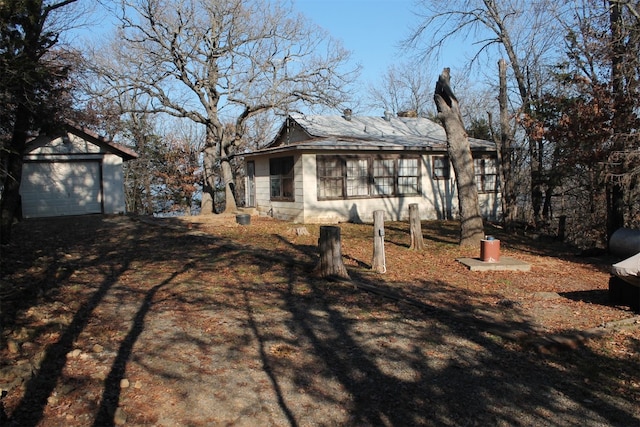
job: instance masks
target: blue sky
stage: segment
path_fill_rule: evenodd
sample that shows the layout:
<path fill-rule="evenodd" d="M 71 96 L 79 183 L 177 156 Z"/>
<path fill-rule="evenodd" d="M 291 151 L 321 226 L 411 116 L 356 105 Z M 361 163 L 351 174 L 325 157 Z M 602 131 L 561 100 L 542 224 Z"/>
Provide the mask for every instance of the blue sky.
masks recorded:
<path fill-rule="evenodd" d="M 365 96 L 369 85 L 378 83 L 391 65 L 401 65 L 417 58 L 417 51 L 402 49 L 401 44 L 411 35 L 412 31 L 420 22 L 420 17 L 416 15 L 415 0 L 293 0 L 294 8 L 305 15 L 312 21 L 324 29 L 333 37 L 342 41 L 345 48 L 351 51 L 353 61 L 362 65 L 359 91 L 361 96 Z M 455 89 L 456 81 L 469 61 L 473 48 L 467 43 L 454 38 L 446 46 L 439 57 L 430 58 L 429 62 L 423 62 L 419 66 L 426 67 L 425 72 L 434 79 L 433 85 L 444 67 L 451 67 L 453 79 L 452 84 Z M 374 111 L 359 111 L 360 114 L 381 113 L 375 109 Z"/>
<path fill-rule="evenodd" d="M 417 19 L 413 13 L 413 0 L 295 0 L 294 7 L 314 22 L 325 29 L 333 37 L 342 41 L 346 49 L 351 50 L 354 61 L 362 65 L 362 74 L 363 82 L 375 81 L 384 74 L 388 67 L 400 57 L 408 55 L 400 49 L 400 42 L 410 34 L 410 29 L 416 24 Z"/>
<path fill-rule="evenodd" d="M 345 48 L 352 52 L 352 59 L 363 67 L 362 74 L 364 83 L 378 79 L 394 61 L 397 62 L 401 53 L 400 42 L 409 35 L 411 27 L 418 22 L 412 11 L 414 0 L 292 0 L 294 9 L 304 14 L 312 21 L 324 29 L 334 38 L 342 41 Z M 96 22 L 102 22 L 98 27 L 102 30 L 111 30 L 104 22 L 104 10 L 97 5 L 94 18 L 89 18 L 89 22 L 94 24 L 89 28 L 76 33 L 89 38 L 95 36 Z"/>
<path fill-rule="evenodd" d="M 333 38 L 341 40 L 345 48 L 351 51 L 353 62 L 362 66 L 359 89 L 360 95 L 364 96 L 368 85 L 379 82 L 391 65 L 398 65 L 408 62 L 415 51 L 406 51 L 401 48 L 401 42 L 411 35 L 411 29 L 419 23 L 419 17 L 415 15 L 415 0 L 291 0 L 295 10 L 304 14 L 313 22 L 326 30 Z M 428 73 L 436 78 L 444 66 L 451 67 L 452 71 L 461 68 L 466 60 L 462 51 L 458 50 L 444 59 L 438 59 L 422 66 L 429 67 Z M 95 27 L 90 31 L 80 32 L 90 38 L 95 35 Z M 95 11 L 99 14 L 103 11 L 98 7 Z"/>

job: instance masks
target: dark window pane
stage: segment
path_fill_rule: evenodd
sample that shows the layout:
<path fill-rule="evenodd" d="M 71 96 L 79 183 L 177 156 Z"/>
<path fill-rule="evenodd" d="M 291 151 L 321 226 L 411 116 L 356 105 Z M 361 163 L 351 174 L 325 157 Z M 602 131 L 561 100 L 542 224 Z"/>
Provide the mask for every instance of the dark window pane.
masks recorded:
<path fill-rule="evenodd" d="M 270 159 L 270 194 L 272 199 L 289 200 L 293 200 L 294 196 L 294 180 L 293 178 L 294 160 L 292 156 L 288 157 Z"/>
<path fill-rule="evenodd" d="M 449 160 L 447 156 L 433 156 L 433 179 L 448 179 L 450 176 L 450 165 Z"/>

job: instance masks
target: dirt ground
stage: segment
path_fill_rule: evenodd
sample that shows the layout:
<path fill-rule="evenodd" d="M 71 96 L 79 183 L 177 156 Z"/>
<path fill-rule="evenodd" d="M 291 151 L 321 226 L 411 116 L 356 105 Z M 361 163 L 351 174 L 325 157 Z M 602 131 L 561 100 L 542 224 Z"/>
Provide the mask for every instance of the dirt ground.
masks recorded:
<path fill-rule="evenodd" d="M 372 225 L 341 224 L 343 258 L 351 279 L 347 281 L 327 281 L 314 276 L 319 225 L 306 225 L 309 235 L 295 233 L 298 225 L 252 216 L 250 225 L 237 225 L 234 216 L 145 219 L 125 217 L 91 216 L 73 218 L 24 221 L 16 226 L 13 243 L 1 247 L 0 302 L 2 326 L 0 348 L 0 426 L 410 426 L 640 426 L 640 318 L 628 309 L 608 303 L 609 256 L 580 257 L 576 251 L 551 240 L 535 240 L 489 227 L 487 231 L 501 240 L 502 254 L 531 263 L 531 272 L 472 272 L 455 260 L 460 257 L 477 257 L 479 251 L 457 247 L 455 222 L 423 222 L 426 250 L 409 251 L 408 223 L 385 223 L 386 274 L 371 272 Z"/>

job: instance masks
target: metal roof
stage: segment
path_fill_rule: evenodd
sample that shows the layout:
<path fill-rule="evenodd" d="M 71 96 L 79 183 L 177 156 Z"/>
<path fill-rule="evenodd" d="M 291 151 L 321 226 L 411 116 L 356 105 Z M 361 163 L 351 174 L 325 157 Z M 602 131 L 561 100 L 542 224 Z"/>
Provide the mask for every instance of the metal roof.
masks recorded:
<path fill-rule="evenodd" d="M 274 140 L 265 148 L 248 154 L 261 154 L 293 150 L 314 150 L 321 151 L 325 150 L 380 151 L 446 151 L 447 145 L 447 137 L 443 127 L 430 119 L 418 117 L 378 117 L 360 116 L 314 115 L 291 114 L 285 122 Z M 496 151 L 494 142 L 469 138 L 471 149 L 481 151 Z M 310 137 L 306 139 L 294 142 L 289 142 L 287 135 L 289 128 L 297 126 Z"/>
<path fill-rule="evenodd" d="M 402 140 L 406 137 L 416 137 L 432 139 L 439 142 L 446 143 L 446 135 L 444 128 L 431 120 L 425 118 L 385 117 L 351 116 L 349 120 L 343 116 L 315 116 L 291 115 L 290 117 L 311 134 L 318 137 L 336 136 L 371 139 Z"/>

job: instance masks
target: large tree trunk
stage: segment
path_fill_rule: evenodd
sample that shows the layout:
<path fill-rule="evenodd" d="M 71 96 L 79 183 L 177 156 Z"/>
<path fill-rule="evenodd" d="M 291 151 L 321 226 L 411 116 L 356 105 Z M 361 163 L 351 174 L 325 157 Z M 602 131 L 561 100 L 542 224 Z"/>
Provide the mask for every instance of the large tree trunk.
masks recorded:
<path fill-rule="evenodd" d="M 225 207 L 224 212 L 237 212 L 237 206 L 235 198 L 234 179 L 233 171 L 228 153 L 229 147 L 225 141 L 224 133 L 217 129 L 209 130 L 208 145 L 204 152 L 204 165 L 203 188 L 201 214 L 209 214 L 216 213 L 215 199 L 216 191 L 216 169 L 217 169 L 224 184 L 225 192 Z"/>
<path fill-rule="evenodd" d="M 629 123 L 625 99 L 625 91 L 624 65 L 626 48 L 623 28 L 622 5 L 617 1 L 609 0 L 610 9 L 610 26 L 612 43 L 611 79 L 614 102 L 613 133 L 614 133 L 612 151 L 622 151 L 626 148 L 619 142 L 625 139 L 616 138 L 615 134 L 622 134 L 627 132 Z M 607 198 L 607 229 L 608 239 L 619 228 L 624 227 L 624 201 L 625 189 L 621 183 L 610 179 L 606 186 Z"/>
<path fill-rule="evenodd" d="M 10 142 L 10 146 L 5 148 L 7 173 L 0 202 L 0 243 L 4 244 L 9 243 L 11 236 L 11 231 L 13 223 L 20 208 L 20 188 L 23 166 L 23 158 L 26 145 L 28 122 L 29 124 L 28 114 L 24 109 L 18 108 L 13 134 Z"/>
<path fill-rule="evenodd" d="M 225 184 L 225 208 L 224 213 L 232 212 L 232 213 L 237 211 L 237 206 L 235 198 L 235 191 L 234 176 L 232 168 L 226 150 L 222 152 L 221 165 L 222 177 Z"/>
<path fill-rule="evenodd" d="M 215 147 L 209 146 L 204 149 L 203 156 L 203 181 L 201 209 L 201 215 L 206 215 L 215 213 Z"/>
<path fill-rule="evenodd" d="M 483 225 L 483 220 L 480 214 L 477 189 L 475 181 L 474 164 L 469 142 L 462 120 L 457 99 L 451 90 L 449 68 L 445 68 L 439 77 L 434 94 L 434 98 L 438 112 L 438 117 L 442 120 L 447 136 L 447 144 L 448 152 L 456 177 L 456 182 L 458 194 L 460 224 L 460 246 L 479 246 L 480 242 L 484 236 Z"/>

